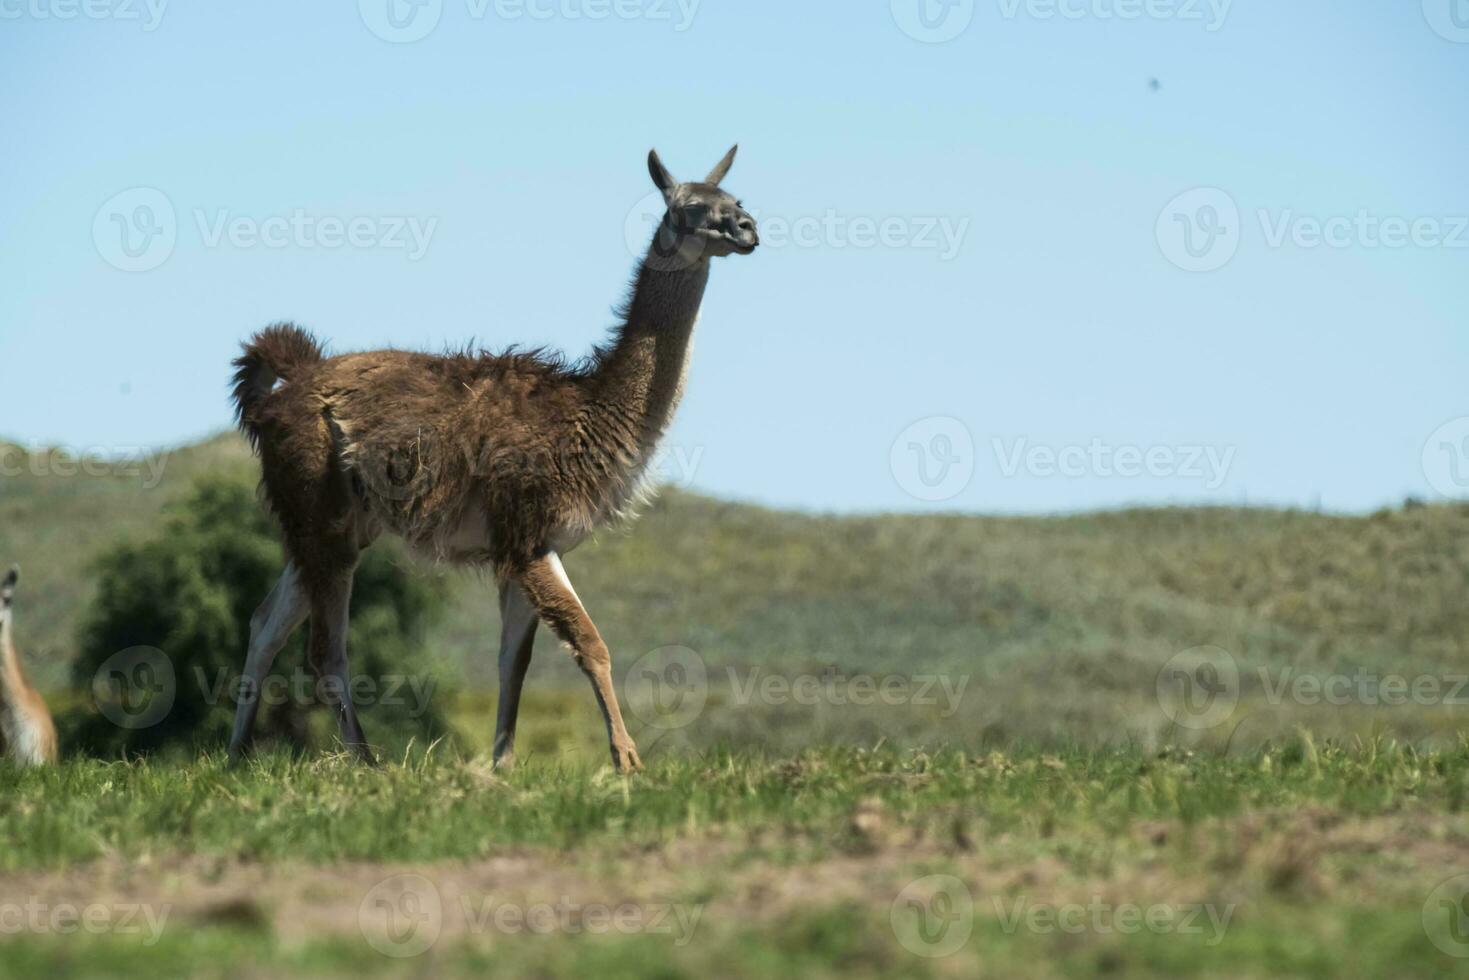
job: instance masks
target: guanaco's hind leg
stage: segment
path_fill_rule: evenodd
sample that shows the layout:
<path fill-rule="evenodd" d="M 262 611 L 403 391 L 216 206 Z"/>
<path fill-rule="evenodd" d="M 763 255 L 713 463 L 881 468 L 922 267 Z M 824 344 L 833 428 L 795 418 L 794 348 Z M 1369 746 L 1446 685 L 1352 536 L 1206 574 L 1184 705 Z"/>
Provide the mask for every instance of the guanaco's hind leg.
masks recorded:
<path fill-rule="evenodd" d="M 332 575 L 308 584 L 311 623 L 308 655 L 321 681 L 325 682 L 328 704 L 337 712 L 342 743 L 363 761 L 370 763 L 376 762 L 358 720 L 350 689 L 350 670 L 347 653 L 347 634 L 354 565 Z"/>
<path fill-rule="evenodd" d="M 515 760 L 514 744 L 522 687 L 531 659 L 538 620 L 537 611 L 519 584 L 507 581 L 500 586 L 501 642 L 499 657 L 499 699 L 493 755 L 495 768 L 511 768 Z"/>
<path fill-rule="evenodd" d="M 237 707 L 229 748 L 230 759 L 236 761 L 241 757 L 251 739 L 258 711 L 261 688 L 274 660 L 289 638 L 305 619 L 310 609 L 308 598 L 301 584 L 299 571 L 294 563 L 288 563 L 272 590 L 251 618 L 251 634 L 241 683 L 241 699 Z"/>
<path fill-rule="evenodd" d="M 570 647 L 578 665 L 590 680 L 606 723 L 614 766 L 621 772 L 639 771 L 642 766 L 636 747 L 624 724 L 613 683 L 610 653 L 567 577 L 559 557 L 555 552 L 549 552 L 523 565 L 514 576 L 540 617 L 562 641 Z"/>

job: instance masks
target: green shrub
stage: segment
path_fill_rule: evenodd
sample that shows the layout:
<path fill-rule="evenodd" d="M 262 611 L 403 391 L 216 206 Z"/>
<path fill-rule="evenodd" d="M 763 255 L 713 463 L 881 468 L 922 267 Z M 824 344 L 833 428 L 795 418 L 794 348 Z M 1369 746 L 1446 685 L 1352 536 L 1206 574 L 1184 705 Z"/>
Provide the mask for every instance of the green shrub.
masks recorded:
<path fill-rule="evenodd" d="M 69 746 L 104 755 L 153 751 L 167 747 L 220 749 L 227 740 L 239 693 L 237 684 L 248 643 L 250 618 L 279 575 L 284 561 L 275 531 L 249 485 L 236 479 L 204 477 L 167 514 L 155 538 L 123 542 L 104 553 L 97 563 L 97 594 L 82 626 L 73 680 L 94 696 L 63 723 Z M 421 638 L 445 607 L 444 581 L 411 568 L 400 550 L 386 543 L 366 552 L 355 579 L 349 637 L 354 687 L 368 693 L 358 701 L 365 728 L 373 744 L 394 751 L 416 736 L 422 743 L 442 736 L 447 729 Z M 304 658 L 309 623 L 300 628 L 279 655 L 265 687 L 256 732 L 257 742 L 282 741 L 298 749 L 332 744 L 337 735 L 335 717 L 318 696 L 317 679 Z"/>

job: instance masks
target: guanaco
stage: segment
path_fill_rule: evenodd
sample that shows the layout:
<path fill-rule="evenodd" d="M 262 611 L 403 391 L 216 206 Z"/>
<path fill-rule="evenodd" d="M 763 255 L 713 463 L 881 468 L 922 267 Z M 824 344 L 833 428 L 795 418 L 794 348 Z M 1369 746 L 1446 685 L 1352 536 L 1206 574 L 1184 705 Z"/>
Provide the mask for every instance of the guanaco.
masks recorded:
<path fill-rule="evenodd" d="M 44 700 L 30 684 L 21 665 L 14 641 L 13 598 L 19 578 L 19 568 L 13 567 L 0 585 L 0 744 L 8 757 L 23 766 L 53 764 L 57 760 L 58 744 L 55 726 Z"/>

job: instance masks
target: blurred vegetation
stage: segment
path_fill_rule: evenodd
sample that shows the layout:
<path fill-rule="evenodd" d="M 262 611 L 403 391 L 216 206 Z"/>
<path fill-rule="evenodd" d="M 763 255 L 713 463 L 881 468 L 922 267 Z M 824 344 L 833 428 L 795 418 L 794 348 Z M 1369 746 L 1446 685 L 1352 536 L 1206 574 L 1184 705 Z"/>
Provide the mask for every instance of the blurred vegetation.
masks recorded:
<path fill-rule="evenodd" d="M 62 718 L 68 748 L 112 756 L 170 746 L 220 745 L 227 739 L 239 693 L 235 685 L 248 643 L 250 616 L 276 580 L 281 567 L 280 544 L 249 484 L 234 476 L 204 476 L 192 484 L 185 499 L 167 509 L 154 536 L 114 544 L 95 563 L 96 595 L 79 628 L 80 653 L 73 664 L 73 688 L 95 693 Z M 441 579 L 410 572 L 397 562 L 391 545 L 369 550 L 359 568 L 354 587 L 349 645 L 354 649 L 354 683 L 369 692 L 362 706 L 374 743 L 396 748 L 414 736 L 431 741 L 447 731 L 421 646 L 426 627 L 442 612 L 445 596 Z M 320 700 L 315 675 L 305 661 L 306 626 L 296 632 L 276 661 L 260 709 L 257 738 L 298 747 L 326 744 L 336 735 L 334 715 Z M 156 712 L 149 709 L 154 697 L 166 699 Z M 418 692 L 396 678 L 413 678 Z"/>

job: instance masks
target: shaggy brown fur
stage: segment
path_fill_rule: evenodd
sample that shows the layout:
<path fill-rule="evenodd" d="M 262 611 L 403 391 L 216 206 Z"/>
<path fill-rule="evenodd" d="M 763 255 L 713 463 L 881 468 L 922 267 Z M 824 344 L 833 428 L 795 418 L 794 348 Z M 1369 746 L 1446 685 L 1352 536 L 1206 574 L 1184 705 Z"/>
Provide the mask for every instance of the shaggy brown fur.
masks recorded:
<path fill-rule="evenodd" d="M 55 764 L 58 753 L 58 741 L 53 721 L 44 700 L 29 683 L 20 662 L 13 638 L 13 599 L 20 571 L 13 567 L 0 585 L 0 747 L 9 758 L 21 765 Z"/>
<path fill-rule="evenodd" d="M 496 762 L 510 763 L 519 693 L 537 620 L 544 621 L 569 648 L 591 680 L 606 721 L 615 765 L 627 771 L 641 764 L 625 729 L 611 681 L 610 655 L 563 572 L 559 558 L 597 528 L 631 509 L 639 498 L 646 469 L 681 396 L 690 342 L 713 257 L 750 253 L 759 243 L 753 219 L 718 184 L 733 161 L 733 149 L 704 183 L 678 184 L 651 153 L 649 171 L 670 204 L 609 344 L 575 367 L 540 351 L 438 355 L 385 350 L 328 357 L 313 336 L 288 323 L 259 332 L 236 362 L 235 395 L 239 421 L 261 457 L 264 492 L 281 525 L 290 562 L 280 584 L 255 615 L 245 681 L 257 687 L 284 638 L 309 613 L 311 663 L 325 677 L 337 679 L 343 741 L 370 757 L 346 689 L 346 606 L 359 553 L 385 529 L 436 559 L 489 567 L 502 585 L 501 701 L 496 743 Z M 253 724 L 254 704 L 241 703 L 230 749 L 238 756 Z"/>

